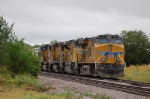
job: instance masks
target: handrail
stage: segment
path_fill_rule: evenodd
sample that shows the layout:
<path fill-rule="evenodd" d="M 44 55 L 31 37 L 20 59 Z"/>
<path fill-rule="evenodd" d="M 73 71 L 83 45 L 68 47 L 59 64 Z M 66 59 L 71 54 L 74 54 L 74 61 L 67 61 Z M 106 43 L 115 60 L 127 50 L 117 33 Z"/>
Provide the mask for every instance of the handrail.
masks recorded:
<path fill-rule="evenodd" d="M 121 55 L 118 55 L 121 60 L 121 61 L 125 63 L 125 67 L 126 69 L 126 64 L 124 60 L 119 56 Z"/>
<path fill-rule="evenodd" d="M 98 58 L 100 59 L 97 59 L 96 63 L 95 61 L 95 70 L 96 68 L 96 64 L 102 57 L 103 56 L 105 55 L 100 55 L 102 56 Z"/>

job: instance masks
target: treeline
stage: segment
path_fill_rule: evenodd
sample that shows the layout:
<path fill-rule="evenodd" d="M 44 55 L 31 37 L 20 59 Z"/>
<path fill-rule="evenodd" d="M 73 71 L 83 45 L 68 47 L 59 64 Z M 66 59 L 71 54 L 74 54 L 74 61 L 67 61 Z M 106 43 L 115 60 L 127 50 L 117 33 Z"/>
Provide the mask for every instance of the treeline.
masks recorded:
<path fill-rule="evenodd" d="M 150 62 L 150 42 L 148 36 L 142 31 L 141 30 L 137 31 L 138 30 L 129 31 L 123 30 L 125 31 L 122 31 L 120 35 L 122 36 L 124 42 L 125 50 L 125 61 L 127 65 L 128 66 L 132 64 L 132 65 L 136 65 L 149 64 Z"/>
<path fill-rule="evenodd" d="M 38 74 L 40 70 L 39 66 L 40 62 L 39 58 L 35 55 L 32 52 L 32 47 L 24 42 L 24 39 L 19 40 L 15 34 L 15 32 L 13 30 L 13 24 L 9 26 L 9 25 L 3 17 L 2 15 L 0 18 L 0 69 L 6 69 L 10 71 L 11 75 L 11 76 L 15 76 L 15 75 L 28 73 L 32 75 L 33 76 L 37 77 Z"/>

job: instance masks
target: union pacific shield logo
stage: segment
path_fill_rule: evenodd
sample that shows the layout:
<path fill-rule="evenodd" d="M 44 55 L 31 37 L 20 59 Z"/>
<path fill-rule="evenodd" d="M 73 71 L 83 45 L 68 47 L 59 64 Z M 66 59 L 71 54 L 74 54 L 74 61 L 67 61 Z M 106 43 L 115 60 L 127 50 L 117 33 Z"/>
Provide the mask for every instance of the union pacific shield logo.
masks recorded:
<path fill-rule="evenodd" d="M 111 57 L 109 58 L 119 56 L 123 54 L 123 52 L 106 52 L 98 51 L 98 54 L 108 57 Z"/>
<path fill-rule="evenodd" d="M 108 55 L 107 53 L 107 57 L 112 58 L 110 57 L 114 57 L 114 54 L 113 53 L 109 53 Z"/>

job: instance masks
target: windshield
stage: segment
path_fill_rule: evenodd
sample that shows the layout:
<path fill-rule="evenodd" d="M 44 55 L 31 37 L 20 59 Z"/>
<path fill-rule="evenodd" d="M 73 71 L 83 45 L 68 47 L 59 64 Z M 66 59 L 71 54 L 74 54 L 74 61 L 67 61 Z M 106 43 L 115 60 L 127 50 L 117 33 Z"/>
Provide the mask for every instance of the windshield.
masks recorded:
<path fill-rule="evenodd" d="M 117 43 L 118 44 L 122 43 L 122 40 L 118 38 L 114 38 L 110 41 L 113 43 Z"/>
<path fill-rule="evenodd" d="M 105 38 L 98 38 L 97 40 L 96 38 L 96 43 L 108 43 L 108 40 Z"/>

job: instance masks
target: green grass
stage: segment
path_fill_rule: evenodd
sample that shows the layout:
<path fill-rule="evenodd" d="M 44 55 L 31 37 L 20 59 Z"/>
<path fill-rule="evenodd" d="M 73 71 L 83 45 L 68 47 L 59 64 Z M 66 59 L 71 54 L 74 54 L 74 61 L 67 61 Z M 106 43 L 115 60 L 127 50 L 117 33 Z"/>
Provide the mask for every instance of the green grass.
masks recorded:
<path fill-rule="evenodd" d="M 75 99 L 73 94 L 69 91 L 64 91 L 64 92 L 60 94 L 56 93 L 48 95 L 47 94 L 43 94 L 42 90 L 46 90 L 44 89 L 42 89 L 41 82 L 40 84 L 39 80 L 30 75 L 26 74 L 27 75 L 16 75 L 15 78 L 11 78 L 10 74 L 6 74 L 4 75 L 0 75 L 0 99 Z M 30 89 L 31 88 L 31 90 L 26 90 L 29 89 Z M 32 90 L 33 87 L 34 90 Z"/>
<path fill-rule="evenodd" d="M 10 91 L 9 89 L 9 91 L 1 92 L 0 93 L 0 99 L 72 99 L 70 97 L 66 98 L 65 94 L 66 96 L 65 92 L 64 95 L 65 96 L 58 94 L 51 94 L 49 95 L 41 93 L 42 92 L 30 91 L 25 90 L 22 88 L 14 88 L 14 89 Z"/>
<path fill-rule="evenodd" d="M 125 68 L 125 76 L 120 79 L 129 80 L 137 81 L 146 82 L 150 82 L 150 65 L 144 65 L 142 66 L 132 66 Z"/>
<path fill-rule="evenodd" d="M 11 78 L 10 74 L 6 74 L 8 75 L 0 75 L 0 84 L 4 86 L 7 90 L 7 87 L 9 89 L 17 87 L 32 87 L 36 90 L 39 91 L 42 87 L 40 82 L 39 81 L 39 80 L 32 76 L 27 74 L 25 75 L 16 75 L 15 78 Z"/>
<path fill-rule="evenodd" d="M 83 94 L 83 96 L 92 97 L 90 98 L 97 99 L 110 99 L 110 97 L 104 94 L 105 95 L 94 95 L 88 92 L 87 92 Z"/>

